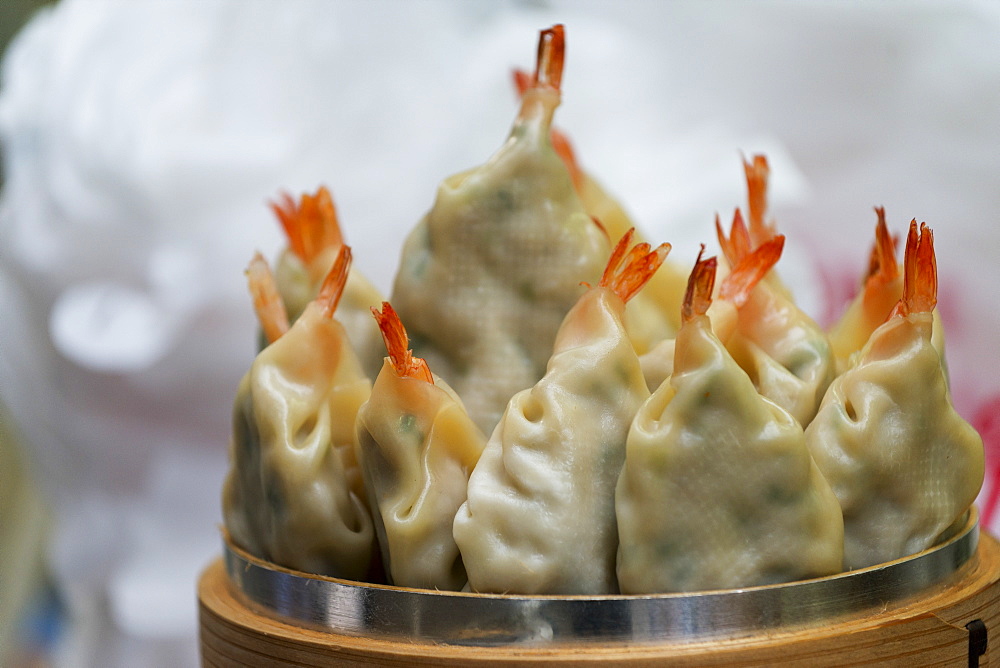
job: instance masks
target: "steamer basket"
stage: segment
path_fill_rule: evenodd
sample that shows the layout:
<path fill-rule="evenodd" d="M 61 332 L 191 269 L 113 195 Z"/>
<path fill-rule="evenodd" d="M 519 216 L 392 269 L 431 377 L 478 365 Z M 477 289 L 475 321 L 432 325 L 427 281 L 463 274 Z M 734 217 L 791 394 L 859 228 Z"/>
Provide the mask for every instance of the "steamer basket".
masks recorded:
<path fill-rule="evenodd" d="M 735 590 L 641 596 L 512 596 L 430 591 L 352 582 L 294 572 L 260 560 L 225 542 L 223 556 L 205 570 L 199 585 L 202 659 L 205 666 L 434 665 L 461 666 L 600 663 L 610 665 L 856 665 L 990 665 L 990 640 L 1000 624 L 1000 545 L 989 535 L 980 535 L 976 514 L 971 513 L 963 529 L 950 540 L 914 556 L 846 574 L 792 583 Z"/>

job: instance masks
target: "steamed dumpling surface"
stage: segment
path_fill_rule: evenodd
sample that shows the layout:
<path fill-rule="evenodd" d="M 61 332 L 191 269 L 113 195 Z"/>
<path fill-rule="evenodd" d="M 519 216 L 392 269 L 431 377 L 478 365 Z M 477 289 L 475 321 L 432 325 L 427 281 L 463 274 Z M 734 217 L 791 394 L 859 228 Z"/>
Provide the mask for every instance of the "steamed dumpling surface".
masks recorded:
<path fill-rule="evenodd" d="M 566 318 L 545 376 L 532 387 L 514 395 L 469 481 L 468 499 L 455 518 L 454 534 L 463 555 L 472 591 L 532 594 L 604 594 L 616 592 L 615 559 L 617 536 L 614 508 L 614 488 L 624 455 L 625 435 L 637 408 L 648 394 L 637 357 L 622 324 L 623 301 L 606 287 L 589 290 Z"/>
<path fill-rule="evenodd" d="M 622 593 L 636 594 L 734 588 L 789 581 L 835 573 L 842 567 L 843 527 L 838 502 L 806 449 L 802 428 L 788 412 L 758 394 L 746 373 L 738 366 L 712 331 L 708 316 L 701 315 L 684 324 L 677 336 L 674 372 L 640 408 L 629 433 L 624 465 L 615 495 L 619 534 L 618 575 Z"/>
<path fill-rule="evenodd" d="M 815 418 L 806 431 L 808 446 L 843 507 L 845 527 L 845 567 L 855 569 L 888 561 L 919 552 L 941 540 L 970 507 L 979 492 L 984 476 L 983 442 L 979 434 L 954 410 L 940 354 L 933 344 L 933 313 L 920 312 L 891 318 L 874 332 L 851 366 L 832 383 Z"/>

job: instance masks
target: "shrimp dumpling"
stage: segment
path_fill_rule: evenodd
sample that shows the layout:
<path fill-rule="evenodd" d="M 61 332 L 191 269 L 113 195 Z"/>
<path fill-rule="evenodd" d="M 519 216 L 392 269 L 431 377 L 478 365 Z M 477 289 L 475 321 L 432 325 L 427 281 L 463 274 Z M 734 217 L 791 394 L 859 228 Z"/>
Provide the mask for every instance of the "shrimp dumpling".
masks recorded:
<path fill-rule="evenodd" d="M 451 530 L 457 508 L 465 501 L 468 479 L 487 440 L 469 417 L 457 395 L 440 377 L 433 376 L 424 361 L 411 355 L 403 325 L 387 301 L 380 311 L 375 312 L 389 355 L 374 384 L 370 398 L 359 410 L 357 421 L 358 454 L 382 554 L 382 561 L 390 584 L 427 589 L 461 590 L 468 580 Z"/>
<path fill-rule="evenodd" d="M 624 454 L 625 437 L 635 411 L 649 393 L 639 367 L 639 360 L 621 322 L 626 302 L 658 267 L 669 248 L 664 244 L 652 251 L 643 243 L 626 253 L 630 233 L 616 247 L 599 284 L 587 290 L 563 321 L 545 376 L 530 388 L 515 394 L 490 439 L 469 481 L 468 498 L 455 517 L 454 536 L 461 550 L 472 591 L 530 594 L 607 594 L 616 592 L 615 559 L 617 536 L 614 508 L 614 489 Z"/>
<path fill-rule="evenodd" d="M 893 560 L 922 551 L 948 536 L 977 497 L 984 478 L 984 452 L 982 437 L 954 410 L 941 355 L 932 342 L 937 285 L 932 232 L 923 225 L 918 234 L 915 220 L 910 226 L 905 253 L 903 296 L 885 323 L 876 329 L 849 368 L 832 383 L 815 418 L 805 432 L 809 448 L 841 503 L 845 526 L 845 568 L 856 569 Z"/>
<path fill-rule="evenodd" d="M 286 567 L 317 574 L 360 580 L 370 577 L 375 536 L 354 451 L 354 423 L 359 408 L 369 397 L 371 385 L 352 349 L 342 326 L 332 317 L 348 271 L 351 253 L 344 245 L 319 295 L 284 334 L 265 323 L 264 329 L 278 336 L 257 355 L 239 386 L 234 404 L 229 471 L 223 485 L 223 516 L 226 529 L 234 543 L 256 556 Z M 266 320 L 277 320 L 284 311 L 274 286 L 263 286 L 271 297 L 257 301 Z M 260 281 L 261 272 L 251 269 L 251 281 Z"/>
<path fill-rule="evenodd" d="M 707 315 L 716 268 L 715 259 L 698 259 L 685 302 L 683 324 L 677 336 L 673 374 L 641 405 L 628 434 L 624 463 L 615 493 L 619 540 L 617 572 L 622 594 L 696 591 L 754 586 L 833 574 L 842 569 L 843 525 L 837 500 L 808 452 L 801 426 L 787 411 L 758 394 L 747 374 L 736 363 L 715 335 Z"/>
<path fill-rule="evenodd" d="M 597 281 L 611 245 L 603 231 L 587 214 L 575 192 L 569 172 L 550 142 L 551 119 L 559 103 L 564 41 L 561 25 L 541 33 L 538 67 L 533 83 L 526 91 L 510 137 L 486 164 L 446 179 L 439 188 L 433 207 L 406 238 L 391 300 L 410 333 L 413 351 L 451 384 L 482 431 L 490 434 L 513 393 L 532 386 L 543 374 L 561 321 L 583 292 L 580 283 Z"/>

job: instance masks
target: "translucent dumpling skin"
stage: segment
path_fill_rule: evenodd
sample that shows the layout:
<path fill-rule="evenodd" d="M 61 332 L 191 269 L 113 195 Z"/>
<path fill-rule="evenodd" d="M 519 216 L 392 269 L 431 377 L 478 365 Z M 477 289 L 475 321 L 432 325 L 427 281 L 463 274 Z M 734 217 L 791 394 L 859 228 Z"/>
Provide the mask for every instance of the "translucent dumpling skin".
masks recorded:
<path fill-rule="evenodd" d="M 788 298 L 769 283 L 761 283 L 752 293 L 749 300 L 740 311 L 738 332 L 726 342 L 731 354 L 752 378 L 759 392 L 785 409 L 804 427 L 812 420 L 827 388 L 835 375 L 836 367 L 831 346 L 824 331 Z"/>
<path fill-rule="evenodd" d="M 825 477 L 829 480 L 843 508 L 845 527 L 845 566 L 853 570 L 910 555 L 936 544 L 962 516 L 977 497 L 984 475 L 984 451 L 981 437 L 953 408 L 941 357 L 932 342 L 933 314 L 920 311 L 903 317 L 893 317 L 876 330 L 854 360 L 854 365 L 838 377 L 830 387 L 816 417 L 806 431 L 809 446 Z"/>
<path fill-rule="evenodd" d="M 635 411 L 648 394 L 637 357 L 622 324 L 624 304 L 612 291 L 602 288 L 589 290 L 567 317 L 546 374 L 535 386 L 514 395 L 469 481 L 468 499 L 455 518 L 454 535 L 463 555 L 472 591 L 532 594 L 606 594 L 616 592 L 615 560 L 617 536 L 614 508 L 614 488 L 624 455 L 625 436 Z"/>
<path fill-rule="evenodd" d="M 233 411 L 233 432 L 230 445 L 231 467 L 223 486 L 223 518 L 232 541 L 253 554 L 283 566 L 307 572 L 360 580 L 368 576 L 376 536 L 368 510 L 354 450 L 354 423 L 358 409 L 368 397 L 371 386 L 351 348 L 342 326 L 311 305 L 287 332 L 258 354 L 238 389 Z"/>
<path fill-rule="evenodd" d="M 486 439 L 468 416 L 459 399 L 441 378 L 431 383 L 419 378 L 398 375 L 388 358 L 374 385 L 370 399 L 358 413 L 357 429 L 360 459 L 387 575 L 391 584 L 430 589 L 461 590 L 467 582 L 464 566 L 452 533 L 452 525 L 458 507 L 465 501 L 468 478 L 480 456 Z"/>
<path fill-rule="evenodd" d="M 624 467 L 615 493 L 619 536 L 617 571 L 622 593 L 633 594 L 707 590 L 762 585 L 836 573 L 841 570 L 843 526 L 837 501 L 809 454 L 801 426 L 788 412 L 758 394 L 748 375 L 741 370 L 712 331 L 708 317 L 701 315 L 683 325 L 676 339 L 674 372 L 639 409 L 628 437 Z"/>

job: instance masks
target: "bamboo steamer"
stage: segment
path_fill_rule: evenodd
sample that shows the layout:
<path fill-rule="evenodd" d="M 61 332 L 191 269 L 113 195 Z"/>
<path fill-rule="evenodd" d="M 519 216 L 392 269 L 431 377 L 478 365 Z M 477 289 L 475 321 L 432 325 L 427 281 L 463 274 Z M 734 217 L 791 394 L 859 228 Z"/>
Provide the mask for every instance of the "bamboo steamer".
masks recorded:
<path fill-rule="evenodd" d="M 1000 631 L 1000 543 L 979 531 L 976 513 L 971 513 L 963 529 L 953 538 L 920 554 L 883 565 L 826 578 L 772 586 L 703 593 L 597 597 L 509 596 L 429 591 L 350 582 L 298 573 L 263 562 L 226 543 L 223 556 L 208 566 L 199 582 L 201 655 L 204 666 L 519 666 L 534 664 L 636 666 L 760 666 L 783 665 L 818 666 L 876 665 L 935 666 L 987 666 L 1000 652 L 990 642 Z"/>

